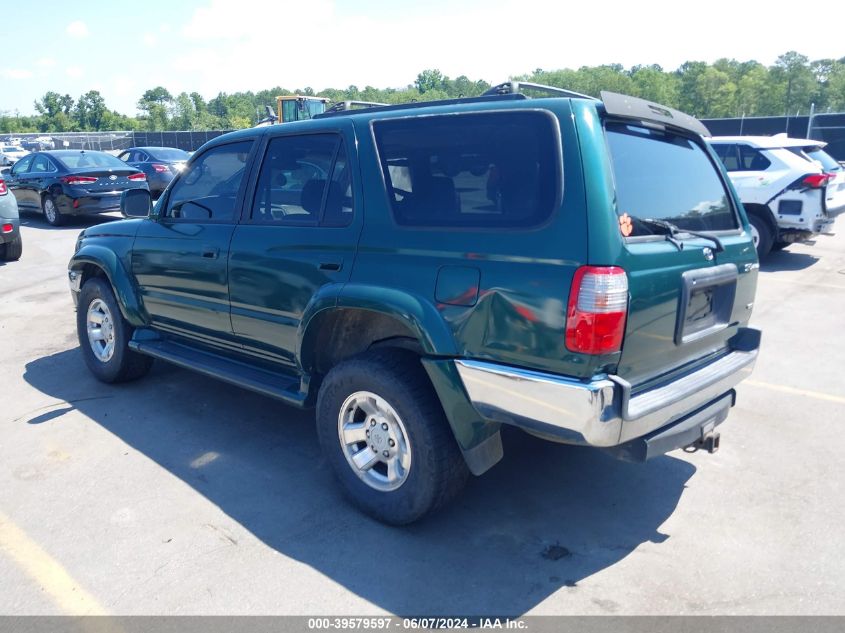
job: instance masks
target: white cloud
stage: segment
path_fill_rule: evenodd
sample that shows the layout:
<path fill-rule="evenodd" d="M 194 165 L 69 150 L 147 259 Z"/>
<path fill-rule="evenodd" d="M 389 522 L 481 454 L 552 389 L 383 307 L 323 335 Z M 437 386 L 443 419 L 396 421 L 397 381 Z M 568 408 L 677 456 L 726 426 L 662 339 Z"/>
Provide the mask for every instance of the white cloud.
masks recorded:
<path fill-rule="evenodd" d="M 40 59 L 36 61 L 36 65 L 42 68 L 51 68 L 55 66 L 57 62 L 54 58 L 50 57 L 46 57 Z"/>
<path fill-rule="evenodd" d="M 0 71 L 0 77 L 3 77 L 5 79 L 19 80 L 31 78 L 34 74 L 30 71 L 25 69 L 4 69 Z"/>
<path fill-rule="evenodd" d="M 156 35 L 152 33 L 147 32 L 142 36 L 142 40 L 145 46 L 151 48 L 155 47 L 158 43 L 158 39 Z"/>
<path fill-rule="evenodd" d="M 89 35 L 89 31 L 87 25 L 82 20 L 78 20 L 71 22 L 66 28 L 66 33 L 72 37 L 79 38 L 84 38 Z"/>
<path fill-rule="evenodd" d="M 77 66 L 66 67 L 65 72 L 67 76 L 73 79 L 79 79 L 85 74 L 83 69 Z"/>
<path fill-rule="evenodd" d="M 159 33 L 163 34 L 168 33 L 170 32 L 172 27 L 169 23 L 163 23 L 161 24 L 160 24 L 158 29 Z"/>

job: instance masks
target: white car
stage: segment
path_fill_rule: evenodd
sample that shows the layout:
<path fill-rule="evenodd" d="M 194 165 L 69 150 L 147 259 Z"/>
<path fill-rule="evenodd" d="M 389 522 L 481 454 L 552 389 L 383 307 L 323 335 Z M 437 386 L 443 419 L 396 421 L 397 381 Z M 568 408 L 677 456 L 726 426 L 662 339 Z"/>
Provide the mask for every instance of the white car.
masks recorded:
<path fill-rule="evenodd" d="M 0 165 L 8 166 L 12 165 L 19 160 L 30 153 L 27 151 L 16 145 L 0 145 Z"/>
<path fill-rule="evenodd" d="M 845 171 L 827 172 L 813 154 L 826 144 L 818 141 L 790 138 L 783 134 L 770 137 L 758 136 L 713 137 L 708 140 L 723 163 L 746 211 L 752 231 L 752 236 L 760 259 L 774 249 L 778 250 L 795 242 L 805 241 L 820 233 L 826 233 L 834 222 L 828 207 L 832 204 L 845 204 L 845 199 L 839 202 L 839 177 L 845 178 Z"/>

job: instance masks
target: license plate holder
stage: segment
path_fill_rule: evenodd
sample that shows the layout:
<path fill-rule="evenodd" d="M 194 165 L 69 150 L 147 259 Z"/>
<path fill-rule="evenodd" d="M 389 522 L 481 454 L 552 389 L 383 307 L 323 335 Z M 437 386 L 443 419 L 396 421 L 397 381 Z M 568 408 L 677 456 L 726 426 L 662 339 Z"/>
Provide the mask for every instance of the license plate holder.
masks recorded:
<path fill-rule="evenodd" d="M 710 268 L 698 269 L 683 273 L 681 293 L 676 321 L 675 338 L 676 345 L 682 345 L 717 332 L 727 327 L 733 310 L 738 272 L 735 264 L 724 264 Z"/>

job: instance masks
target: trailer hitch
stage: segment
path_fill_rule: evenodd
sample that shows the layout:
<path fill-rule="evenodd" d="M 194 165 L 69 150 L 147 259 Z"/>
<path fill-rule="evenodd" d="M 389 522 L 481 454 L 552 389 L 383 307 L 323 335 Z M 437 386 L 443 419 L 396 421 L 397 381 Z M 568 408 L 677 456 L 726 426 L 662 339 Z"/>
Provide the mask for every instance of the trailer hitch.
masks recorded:
<path fill-rule="evenodd" d="M 712 454 L 718 451 L 720 446 L 720 433 L 715 432 L 715 422 L 711 422 L 701 426 L 701 437 L 694 442 L 683 448 L 686 453 L 693 453 L 699 450 L 705 450 L 709 453 Z"/>

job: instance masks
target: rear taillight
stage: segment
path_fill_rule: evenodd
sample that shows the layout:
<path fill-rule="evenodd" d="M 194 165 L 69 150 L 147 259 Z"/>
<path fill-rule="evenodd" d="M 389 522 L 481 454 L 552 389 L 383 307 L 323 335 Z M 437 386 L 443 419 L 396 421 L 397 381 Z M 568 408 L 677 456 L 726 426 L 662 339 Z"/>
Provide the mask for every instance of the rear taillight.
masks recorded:
<path fill-rule="evenodd" d="M 170 171 L 168 167 L 168 166 L 161 164 L 152 164 L 152 168 L 158 173 L 167 173 Z"/>
<path fill-rule="evenodd" d="M 75 185 L 90 184 L 95 183 L 98 179 L 97 177 L 81 176 L 63 176 L 58 179 L 63 183 L 69 185 Z"/>
<path fill-rule="evenodd" d="M 9 233 L 13 231 L 14 227 L 11 223 L 6 223 L 2 225 L 2 233 Z"/>
<path fill-rule="evenodd" d="M 826 185 L 829 180 L 836 177 L 832 174 L 812 174 L 805 176 L 801 182 L 805 187 L 814 188 L 820 188 Z"/>
<path fill-rule="evenodd" d="M 4 180 L 0 178 L 0 195 L 4 195 L 8 193 L 8 189 L 6 184 Z"/>
<path fill-rule="evenodd" d="M 628 282 L 626 272 L 618 267 L 581 266 L 575 273 L 571 287 L 566 320 L 566 347 L 573 352 L 597 355 L 620 351 L 623 339 L 628 303 Z"/>
<path fill-rule="evenodd" d="M 142 181 L 146 181 L 146 175 L 143 173 L 135 173 L 128 176 L 128 180 L 135 182 Z"/>

